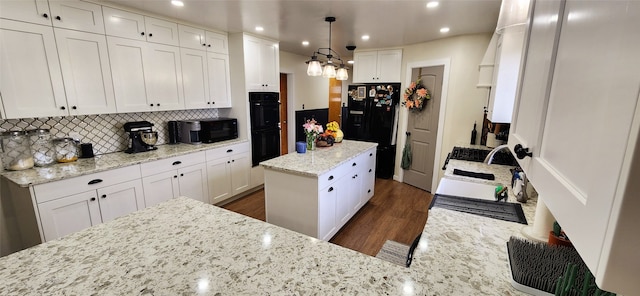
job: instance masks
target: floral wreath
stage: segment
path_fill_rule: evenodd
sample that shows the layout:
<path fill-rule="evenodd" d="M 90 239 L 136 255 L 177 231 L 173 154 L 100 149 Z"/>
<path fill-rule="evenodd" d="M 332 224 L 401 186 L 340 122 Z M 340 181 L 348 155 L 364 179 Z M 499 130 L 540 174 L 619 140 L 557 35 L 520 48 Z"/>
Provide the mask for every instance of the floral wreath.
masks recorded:
<path fill-rule="evenodd" d="M 411 82 L 410 86 L 406 89 L 403 96 L 404 98 L 402 105 L 407 107 L 408 110 L 418 112 L 423 109 L 425 104 L 424 100 L 429 100 L 431 97 L 429 92 L 424 85 L 421 84 L 421 80 L 420 79 L 415 82 Z"/>

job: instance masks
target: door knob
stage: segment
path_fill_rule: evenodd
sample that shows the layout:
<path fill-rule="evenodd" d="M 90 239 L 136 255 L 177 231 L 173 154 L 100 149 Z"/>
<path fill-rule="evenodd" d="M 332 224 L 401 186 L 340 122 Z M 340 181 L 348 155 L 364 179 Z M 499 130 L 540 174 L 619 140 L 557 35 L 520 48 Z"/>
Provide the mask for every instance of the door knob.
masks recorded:
<path fill-rule="evenodd" d="M 528 156 L 532 158 L 532 154 L 529 150 L 529 148 L 523 148 L 521 144 L 518 144 L 514 146 L 514 152 L 515 152 L 518 159 L 523 159 Z"/>

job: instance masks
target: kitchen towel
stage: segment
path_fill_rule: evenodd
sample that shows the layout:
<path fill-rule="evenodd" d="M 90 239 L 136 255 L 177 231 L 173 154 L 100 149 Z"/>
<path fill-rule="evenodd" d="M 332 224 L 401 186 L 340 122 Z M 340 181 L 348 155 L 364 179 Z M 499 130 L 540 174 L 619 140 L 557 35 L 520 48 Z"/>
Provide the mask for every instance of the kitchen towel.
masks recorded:
<path fill-rule="evenodd" d="M 405 146 L 403 150 L 403 152 L 401 164 L 401 168 L 406 170 L 410 168 L 412 160 L 412 153 L 410 143 L 410 135 L 408 132 L 407 134 Z"/>

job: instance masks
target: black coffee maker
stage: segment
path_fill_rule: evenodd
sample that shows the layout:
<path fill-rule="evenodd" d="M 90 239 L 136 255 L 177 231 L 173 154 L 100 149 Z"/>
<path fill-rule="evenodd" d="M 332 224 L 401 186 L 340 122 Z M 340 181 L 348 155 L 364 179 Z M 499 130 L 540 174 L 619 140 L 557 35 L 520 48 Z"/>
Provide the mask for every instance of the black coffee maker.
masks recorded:
<path fill-rule="evenodd" d="M 125 151 L 125 153 L 135 153 L 156 150 L 155 144 L 157 143 L 158 137 L 158 133 L 152 130 L 153 124 L 147 121 L 139 121 L 135 122 L 128 122 L 124 124 L 124 130 L 129 133 L 129 140 L 128 147 Z"/>

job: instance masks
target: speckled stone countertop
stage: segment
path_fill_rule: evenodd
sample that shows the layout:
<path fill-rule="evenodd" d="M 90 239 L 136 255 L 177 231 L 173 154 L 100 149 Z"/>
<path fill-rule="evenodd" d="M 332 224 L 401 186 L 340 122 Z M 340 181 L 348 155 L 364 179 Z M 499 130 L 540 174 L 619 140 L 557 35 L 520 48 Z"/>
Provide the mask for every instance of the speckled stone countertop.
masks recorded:
<path fill-rule="evenodd" d="M 276 226 L 187 198 L 177 198 L 94 227 L 0 258 L 0 295 L 127 295 L 138 294 L 171 295 L 197 294 L 206 295 L 526 295 L 511 287 L 505 243 L 511 235 L 517 235 L 523 225 L 437 208 L 431 209 L 411 267 L 405 268 Z M 464 164 L 450 163 L 451 167 L 463 168 Z M 523 208 L 536 206 L 527 202 Z"/>
<path fill-rule="evenodd" d="M 0 174 L 9 180 L 23 187 L 45 183 L 113 169 L 171 157 L 212 149 L 223 146 L 245 142 L 245 140 L 230 140 L 216 143 L 195 145 L 186 144 L 166 145 L 157 146 L 158 150 L 132 154 L 121 152 L 111 153 L 97 156 L 93 158 L 79 159 L 75 162 L 54 164 L 46 167 L 33 167 L 35 168 L 19 171 L 5 171 Z"/>
<path fill-rule="evenodd" d="M 378 146 L 377 143 L 348 140 L 345 140 L 340 143 L 337 143 L 330 147 L 324 147 L 318 148 L 314 151 L 308 151 L 305 153 L 291 153 L 272 159 L 259 163 L 266 169 L 270 169 L 310 176 L 318 176 L 357 156 L 367 150 Z"/>

